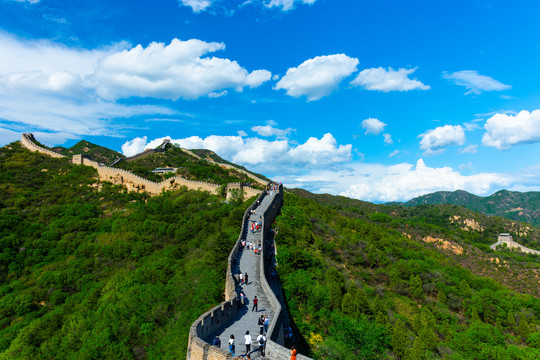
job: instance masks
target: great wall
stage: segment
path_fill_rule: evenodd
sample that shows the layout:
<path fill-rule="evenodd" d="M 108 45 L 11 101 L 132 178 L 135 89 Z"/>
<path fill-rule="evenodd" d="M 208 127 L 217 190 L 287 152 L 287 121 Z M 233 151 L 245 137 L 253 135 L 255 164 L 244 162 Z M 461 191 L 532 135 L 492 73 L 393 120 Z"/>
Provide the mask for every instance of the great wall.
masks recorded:
<path fill-rule="evenodd" d="M 208 191 L 213 194 L 220 194 L 221 186 L 216 184 L 206 182 L 189 180 L 178 176 L 173 177 L 158 183 L 143 178 L 125 170 L 104 165 L 87 158 L 80 154 L 73 155 L 72 162 L 75 164 L 90 166 L 97 170 L 100 180 L 112 182 L 113 184 L 125 186 L 129 191 L 134 191 L 141 192 L 145 191 L 152 195 L 156 195 L 165 190 L 170 190 L 185 186 L 189 189 L 204 191 Z M 55 158 L 65 158 L 65 156 L 45 148 L 37 144 L 33 134 L 26 133 L 22 135 L 21 142 L 23 146 L 30 150 L 39 152 Z M 230 199 L 234 196 L 235 192 L 242 191 L 247 198 L 258 195 L 261 191 L 241 183 L 228 183 L 226 190 L 226 198 Z"/>
<path fill-rule="evenodd" d="M 290 360 L 290 350 L 284 346 L 285 340 L 285 323 L 287 319 L 287 313 L 283 303 L 279 279 L 272 277 L 271 270 L 274 263 L 274 254 L 271 250 L 274 245 L 273 231 L 270 226 L 279 212 L 283 203 L 283 188 L 281 184 L 276 190 L 262 193 L 259 197 L 244 213 L 241 230 L 237 241 L 229 255 L 225 291 L 225 301 L 200 316 L 192 325 L 190 329 L 187 360 L 215 360 L 236 359 L 228 350 L 211 345 L 210 341 L 217 335 L 221 336 L 222 343 L 226 345 L 230 334 L 235 334 L 237 354 L 245 354 L 242 335 L 248 330 L 256 336 L 258 334 L 257 317 L 260 313 L 270 314 L 270 322 L 266 336 L 267 340 L 263 359 L 282 360 Z M 247 299 L 251 299 L 253 294 L 257 295 L 262 309 L 258 312 L 249 311 L 247 307 L 252 304 L 242 304 L 239 299 L 240 290 L 245 291 Z M 241 240 L 258 240 L 262 241 L 262 255 L 255 255 L 249 250 L 241 250 Z M 248 230 L 249 219 L 260 219 L 262 227 L 259 237 Z M 238 280 L 238 273 L 247 271 L 253 280 L 250 286 L 242 285 Z M 251 358 L 256 360 L 258 346 L 251 349 Z M 297 360 L 312 360 L 308 357 L 297 353 Z M 256 213 L 252 214 L 253 209 Z"/>
<path fill-rule="evenodd" d="M 246 295 L 251 295 L 250 291 L 239 283 L 238 276 L 240 270 L 250 272 L 253 286 L 250 290 L 256 292 L 264 309 L 260 309 L 270 316 L 271 320 L 268 327 L 264 359 L 275 360 L 290 360 L 290 350 L 285 347 L 285 328 L 288 318 L 278 277 L 273 276 L 271 272 L 275 262 L 275 248 L 272 224 L 279 212 L 283 203 L 283 185 L 276 185 L 274 189 L 268 189 L 259 193 L 257 200 L 244 212 L 240 234 L 228 258 L 225 288 L 225 301 L 200 316 L 190 327 L 186 360 L 228 360 L 237 359 L 229 351 L 210 344 L 210 340 L 217 334 L 227 335 L 233 332 L 243 331 L 248 327 L 256 328 L 256 323 L 251 320 L 253 312 L 246 311 L 246 305 L 239 300 L 239 292 L 245 288 Z M 158 184 L 137 176 L 127 171 L 106 166 L 76 154 L 73 158 L 73 163 L 91 166 L 97 169 L 100 179 L 108 181 L 114 180 L 136 191 L 145 191 L 157 194 L 166 189 L 172 189 L 177 186 L 186 186 L 191 189 L 201 190 L 216 193 L 220 189 L 218 185 L 202 182 L 191 181 L 177 177 Z M 23 134 L 21 142 L 26 148 L 57 158 L 66 157 L 36 144 L 32 134 Z M 241 241 L 248 239 L 254 241 L 258 239 L 262 245 L 261 254 L 254 256 L 251 252 L 241 248 Z M 257 235 L 248 231 L 249 220 L 258 219 L 262 224 L 261 230 Z M 237 354 L 242 354 L 240 341 L 243 337 L 237 336 Z M 313 360 L 306 356 L 297 353 L 297 360 Z M 251 350 L 251 358 L 256 360 L 258 348 Z M 225 337 L 223 343 L 228 343 Z M 170 183 L 169 187 L 163 183 Z"/>
<path fill-rule="evenodd" d="M 513 240 L 513 237 L 508 233 L 501 233 L 498 237 L 498 238 L 497 242 L 491 245 L 490 244 L 490 248 L 496 250 L 498 246 L 504 246 L 510 249 L 516 249 L 524 253 L 528 253 L 538 255 L 540 255 L 540 251 L 528 248 L 520 244 Z"/>

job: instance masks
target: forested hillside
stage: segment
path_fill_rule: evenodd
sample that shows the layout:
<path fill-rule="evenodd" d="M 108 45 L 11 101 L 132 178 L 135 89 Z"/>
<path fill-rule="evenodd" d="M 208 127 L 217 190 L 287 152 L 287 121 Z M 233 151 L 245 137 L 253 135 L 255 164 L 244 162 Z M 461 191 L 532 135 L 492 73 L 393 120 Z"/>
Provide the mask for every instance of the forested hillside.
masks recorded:
<path fill-rule="evenodd" d="M 168 144 L 165 151 L 152 154 L 128 161 L 121 161 L 115 167 L 130 171 L 144 178 L 154 181 L 159 182 L 176 174 L 184 178 L 191 180 L 204 181 L 223 185 L 233 182 L 243 182 L 252 183 L 255 188 L 257 185 L 256 181 L 243 173 L 234 169 L 225 168 L 197 158 L 184 151 L 180 148 L 172 144 Z M 176 173 L 158 174 L 153 173 L 151 171 L 159 167 L 166 167 L 177 168 Z"/>
<path fill-rule="evenodd" d="M 533 273 L 526 286 L 512 281 L 517 269 L 539 270 L 539 257 L 507 253 L 493 253 L 486 249 L 481 231 L 466 227 L 475 223 L 463 221 L 470 215 L 466 209 L 449 207 L 394 208 L 359 202 L 355 203 L 339 197 L 319 196 L 300 191 L 304 198 L 287 193 L 281 215 L 277 220 L 277 237 L 278 269 L 291 313 L 302 336 L 307 341 L 306 348 L 317 359 L 373 359 L 377 358 L 422 359 L 540 359 L 540 300 L 529 293 L 538 296 L 538 273 Z M 485 266 L 494 269 L 488 276 L 478 276 Z M 514 291 L 500 283 L 503 282 L 522 292 Z M 530 241 L 539 241 L 535 234 Z M 388 213 L 375 210 L 387 208 Z M 476 265 L 469 262 L 484 261 Z"/>
<path fill-rule="evenodd" d="M 421 196 L 401 204 L 410 207 L 419 205 L 448 204 L 463 206 L 471 210 L 490 215 L 505 217 L 513 220 L 524 221 L 536 226 L 540 226 L 540 192 L 527 192 L 523 193 L 514 191 L 502 190 L 486 197 L 482 197 L 474 195 L 462 190 L 451 192 L 441 191 Z"/>
<path fill-rule="evenodd" d="M 55 151 L 72 159 L 73 155 L 82 154 L 88 157 L 93 160 L 103 164 L 108 165 L 118 158 L 123 158 L 124 156 L 120 153 L 98 145 L 89 142 L 85 140 L 81 140 L 76 144 L 69 148 L 65 148 L 60 146 L 51 148 L 51 150 Z"/>
<path fill-rule="evenodd" d="M 0 298 L 0 359 L 172 359 L 185 358 L 189 326 L 200 314 L 222 301 L 227 256 L 237 237 L 243 213 L 249 202 L 242 204 L 230 204 L 217 197 L 201 192 L 181 190 L 150 198 L 143 194 L 127 193 L 124 188 L 98 181 L 94 168 L 70 164 L 67 159 L 55 159 L 23 149 L 17 141 L 0 149 Z"/>

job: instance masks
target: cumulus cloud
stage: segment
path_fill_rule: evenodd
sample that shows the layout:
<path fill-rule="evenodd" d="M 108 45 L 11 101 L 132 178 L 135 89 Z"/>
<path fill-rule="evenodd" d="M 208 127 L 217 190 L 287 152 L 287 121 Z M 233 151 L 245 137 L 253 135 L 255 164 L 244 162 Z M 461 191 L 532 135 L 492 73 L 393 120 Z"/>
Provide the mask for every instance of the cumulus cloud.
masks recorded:
<path fill-rule="evenodd" d="M 184 6 L 188 6 L 191 7 L 194 13 L 198 13 L 205 10 L 212 5 L 213 0 L 180 0 L 180 4 Z"/>
<path fill-rule="evenodd" d="M 443 77 L 451 81 L 457 85 L 464 86 L 469 90 L 464 94 L 480 94 L 486 91 L 500 91 L 510 89 L 511 86 L 502 83 L 488 76 L 481 75 L 475 70 L 464 70 L 451 73 L 443 72 Z"/>
<path fill-rule="evenodd" d="M 442 152 L 445 147 L 453 145 L 462 145 L 465 141 L 465 134 L 463 129 L 460 125 L 454 126 L 450 125 L 446 125 L 428 131 L 420 135 L 421 139 L 420 144 L 420 148 L 426 150 L 426 154 L 434 154 Z"/>
<path fill-rule="evenodd" d="M 384 143 L 389 144 L 387 145 L 393 144 L 393 142 L 392 138 L 390 134 L 385 133 L 384 135 L 383 133 L 384 139 Z"/>
<path fill-rule="evenodd" d="M 333 91 L 338 88 L 339 83 L 346 77 L 356 71 L 356 67 L 359 63 L 358 59 L 349 57 L 344 54 L 334 54 L 336 55 L 319 56 L 305 61 L 297 67 L 288 69 L 286 73 L 276 85 L 274 89 L 284 89 L 288 95 L 295 97 L 306 96 L 310 102 L 316 100 L 328 95 Z"/>
<path fill-rule="evenodd" d="M 535 110 L 531 112 L 523 110 L 516 115 L 502 114 L 495 114 L 487 120 L 484 126 L 486 132 L 483 136 L 482 140 L 482 144 L 486 146 L 494 147 L 498 149 L 507 149 L 514 145 L 535 143 L 540 142 L 540 110 Z"/>
<path fill-rule="evenodd" d="M 202 57 L 205 55 L 225 48 L 224 43 L 206 42 L 195 39 L 184 41 L 174 38 L 168 46 L 163 43 L 152 42 L 145 48 L 138 44 L 133 48 L 112 54 L 101 60 L 98 65 L 95 76 L 98 83 L 96 92 L 102 97 L 108 99 L 126 98 L 131 96 L 164 98 L 169 99 L 195 99 L 201 96 L 231 88 L 241 92 L 244 87 L 256 87 L 271 78 L 271 73 L 265 70 L 257 70 L 250 73 L 235 61 L 216 57 Z"/>
<path fill-rule="evenodd" d="M 270 2 L 265 4 L 266 7 L 281 7 L 283 11 L 287 11 L 293 9 L 295 3 L 311 4 L 315 3 L 316 0 L 270 0 Z"/>
<path fill-rule="evenodd" d="M 372 134 L 377 135 L 381 133 L 386 125 L 385 123 L 375 118 L 369 118 L 362 121 L 361 126 L 365 131 L 365 134 Z"/>
<path fill-rule="evenodd" d="M 460 149 L 461 154 L 462 153 L 469 153 L 473 154 L 477 152 L 477 145 L 470 145 Z"/>
<path fill-rule="evenodd" d="M 397 70 L 390 68 L 386 69 L 382 67 L 377 68 L 373 68 L 362 70 L 351 83 L 351 85 L 360 86 L 368 90 L 374 90 L 386 92 L 393 91 L 408 91 L 417 89 L 424 90 L 430 89 L 430 86 L 424 84 L 416 79 L 409 79 L 409 75 L 415 72 L 416 68 L 408 69 L 401 68 Z"/>
<path fill-rule="evenodd" d="M 312 137 L 302 144 L 294 145 L 286 140 L 277 140 L 271 141 L 254 137 L 248 138 L 240 136 L 224 136 L 212 135 L 205 138 L 195 136 L 179 139 L 171 139 L 171 143 L 177 144 L 183 148 L 194 149 L 205 148 L 213 151 L 222 157 L 237 164 L 249 166 L 252 170 L 269 174 L 288 173 L 293 173 L 307 167 L 316 168 L 331 167 L 336 164 L 344 163 L 351 159 L 352 144 L 338 145 L 336 139 L 328 132 L 319 139 Z M 148 142 L 146 137 L 131 139 L 122 146 L 122 151 L 126 156 L 130 156 L 161 144 L 164 138 L 159 138 Z"/>
<path fill-rule="evenodd" d="M 338 171 L 314 171 L 302 176 L 289 176 L 283 182 L 288 186 L 296 186 L 323 193 L 331 193 L 368 201 L 380 202 L 399 201 L 405 201 L 420 195 L 442 190 L 452 191 L 462 189 L 478 195 L 485 195 L 503 187 L 507 187 L 516 180 L 508 175 L 493 173 L 483 173 L 467 176 L 449 167 L 432 168 L 426 165 L 421 158 L 415 164 L 404 163 L 388 166 L 377 164 L 358 163 L 350 164 Z"/>
<path fill-rule="evenodd" d="M 46 40 L 24 40 L 0 31 L 0 118 L 15 124 L 25 125 L 23 131 L 68 132 L 74 136 L 85 135 L 118 135 L 123 126 L 116 125 L 126 118 L 147 115 L 174 115 L 175 111 L 159 106 L 143 106 L 119 104 L 113 100 L 124 97 L 141 96 L 169 98 L 195 98 L 200 96 L 217 97 L 226 95 L 229 88 L 239 91 L 246 87 L 255 87 L 270 79 L 271 74 L 265 70 L 247 71 L 235 62 L 228 59 L 204 56 L 224 48 L 223 43 L 210 43 L 198 40 L 181 41 L 175 38 L 168 47 L 160 43 L 153 43 L 144 49 L 141 45 L 133 47 L 124 42 L 96 49 L 85 49 L 71 48 Z"/>
<path fill-rule="evenodd" d="M 267 126 L 252 126 L 251 130 L 261 136 L 267 137 L 271 136 L 275 136 L 279 138 L 281 138 L 285 137 L 292 132 L 296 130 L 291 128 L 283 129 L 279 129 L 274 127 L 270 125 L 265 125 Z"/>

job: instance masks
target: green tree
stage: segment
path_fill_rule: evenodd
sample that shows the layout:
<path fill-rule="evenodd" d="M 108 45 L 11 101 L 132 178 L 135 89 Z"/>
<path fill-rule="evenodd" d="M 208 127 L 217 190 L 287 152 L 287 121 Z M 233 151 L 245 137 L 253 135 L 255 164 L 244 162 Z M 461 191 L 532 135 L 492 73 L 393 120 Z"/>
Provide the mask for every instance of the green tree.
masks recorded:
<path fill-rule="evenodd" d="M 392 337 L 391 341 L 392 347 L 398 359 L 404 359 L 406 351 L 410 345 L 410 340 L 407 329 L 404 322 L 399 318 L 395 323 L 393 328 Z"/>
<path fill-rule="evenodd" d="M 414 276 L 415 275 L 411 275 L 409 282 L 410 291 L 414 298 L 418 299 L 422 299 L 424 295 L 424 292 L 422 286 L 422 281 L 418 275 Z"/>
<path fill-rule="evenodd" d="M 465 297 L 466 298 L 470 298 L 472 295 L 472 291 L 468 283 L 465 279 L 462 279 L 459 285 L 460 292 L 461 296 Z"/>
<path fill-rule="evenodd" d="M 519 322 L 517 330 L 517 332 L 521 335 L 522 339 L 526 339 L 529 337 L 530 333 L 530 328 L 528 323 L 524 315 L 520 313 L 519 318 Z"/>
<path fill-rule="evenodd" d="M 347 292 L 344 296 L 341 304 L 342 312 L 347 315 L 352 316 L 357 316 L 356 295 L 357 289 L 355 284 L 350 284 Z"/>
<path fill-rule="evenodd" d="M 420 337 L 416 337 L 413 343 L 413 344 L 412 348 L 408 349 L 407 350 L 405 359 L 410 360 L 425 360 L 426 358 L 426 347 L 424 342 Z"/>

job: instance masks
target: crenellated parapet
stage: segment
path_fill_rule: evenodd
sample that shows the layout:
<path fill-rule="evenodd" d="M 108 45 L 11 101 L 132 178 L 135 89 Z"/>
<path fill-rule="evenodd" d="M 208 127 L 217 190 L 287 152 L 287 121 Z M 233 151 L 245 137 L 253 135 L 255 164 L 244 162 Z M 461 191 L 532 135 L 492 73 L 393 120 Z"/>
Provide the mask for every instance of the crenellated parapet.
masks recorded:
<path fill-rule="evenodd" d="M 91 166 L 97 170 L 100 180 L 111 182 L 114 184 L 126 186 L 131 191 L 141 192 L 146 191 L 152 195 L 156 195 L 167 190 L 173 190 L 184 186 L 190 189 L 202 191 L 207 191 L 218 196 L 222 190 L 220 185 L 202 181 L 195 181 L 176 176 L 157 183 L 141 177 L 126 170 L 104 165 L 90 159 L 81 154 L 77 154 L 72 157 L 72 164 Z M 36 151 L 57 158 L 64 158 L 65 156 L 44 148 L 38 145 L 33 135 L 29 133 L 22 134 L 21 144 L 32 151 Z M 242 187 L 247 198 L 258 195 L 261 190 L 254 189 L 249 186 Z M 230 198 L 230 189 L 239 187 L 241 183 L 233 183 L 227 190 L 227 198 Z M 164 148 L 168 142 L 164 142 L 160 148 Z"/>
<path fill-rule="evenodd" d="M 55 152 L 51 150 L 45 148 L 37 144 L 36 145 L 36 140 L 33 135 L 34 134 L 28 133 L 23 133 L 21 140 L 22 145 L 31 151 L 37 151 L 43 154 L 49 155 L 50 156 L 54 158 L 64 158 L 65 156 L 61 154 Z"/>
<path fill-rule="evenodd" d="M 194 322 L 190 328 L 186 360 L 220 360 L 233 359 L 232 355 L 226 350 L 212 346 L 204 340 L 207 337 L 221 327 L 233 320 L 237 312 L 238 308 L 236 288 L 237 283 L 232 270 L 233 264 L 237 259 L 242 239 L 247 235 L 249 217 L 251 213 L 262 201 L 266 194 L 262 191 L 257 199 L 245 212 L 243 216 L 241 229 L 238 238 L 229 255 L 226 277 L 225 292 L 225 301 L 203 314 Z"/>

